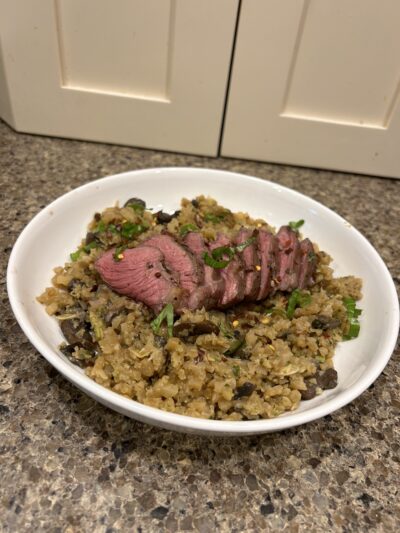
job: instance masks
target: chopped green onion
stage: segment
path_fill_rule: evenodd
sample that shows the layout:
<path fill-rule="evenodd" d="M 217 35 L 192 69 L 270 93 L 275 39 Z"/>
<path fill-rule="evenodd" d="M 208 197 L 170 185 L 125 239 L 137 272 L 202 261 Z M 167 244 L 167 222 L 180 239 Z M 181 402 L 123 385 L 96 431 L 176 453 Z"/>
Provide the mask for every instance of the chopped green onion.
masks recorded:
<path fill-rule="evenodd" d="M 114 224 L 110 224 L 106 227 L 106 231 L 116 234 L 120 233 L 119 232 L 117 228 Z"/>
<path fill-rule="evenodd" d="M 234 249 L 228 246 L 223 246 L 216 248 L 211 252 L 211 256 L 206 252 L 203 253 L 203 258 L 205 263 L 210 266 L 216 269 L 221 269 L 226 267 L 231 261 L 235 253 Z M 227 260 L 222 258 L 227 257 Z"/>
<path fill-rule="evenodd" d="M 168 336 L 171 337 L 173 336 L 174 309 L 172 304 L 170 303 L 164 307 L 156 318 L 151 322 L 151 326 L 155 334 L 159 334 L 160 328 L 164 319 L 167 323 Z"/>
<path fill-rule="evenodd" d="M 113 255 L 113 259 L 117 262 L 121 261 L 123 258 L 123 253 L 126 248 L 127 247 L 122 245 L 117 247 L 116 248 Z"/>
<path fill-rule="evenodd" d="M 217 261 L 212 258 L 207 252 L 204 252 L 203 255 L 204 262 L 209 266 L 216 269 L 222 269 L 226 267 L 230 262 L 230 260 L 225 260 Z"/>
<path fill-rule="evenodd" d="M 362 309 L 358 309 L 356 306 L 356 301 L 352 298 L 343 298 L 343 303 L 346 308 L 347 312 L 347 315 L 350 320 L 354 318 L 358 318 L 361 314 L 362 313 Z"/>
<path fill-rule="evenodd" d="M 355 322 L 351 322 L 350 325 L 348 333 L 345 335 L 343 337 L 344 340 L 350 340 L 354 338 L 358 337 L 360 330 L 360 325 L 358 322 L 354 321 Z"/>
<path fill-rule="evenodd" d="M 311 295 L 302 292 L 297 289 L 295 289 L 291 294 L 288 300 L 286 311 L 287 318 L 292 319 L 294 315 L 295 310 L 298 306 L 305 307 L 311 303 Z"/>
<path fill-rule="evenodd" d="M 136 235 L 142 233 L 148 229 L 148 226 L 145 224 L 135 224 L 130 222 L 126 222 L 120 226 L 120 230 L 115 224 L 106 225 L 103 221 L 100 221 L 94 230 L 94 233 L 101 233 L 108 232 L 119 235 L 119 234 L 123 237 L 129 239 Z"/>
<path fill-rule="evenodd" d="M 132 208 L 135 212 L 141 213 L 145 210 L 145 206 L 144 206 L 140 204 L 132 203 L 134 204 L 128 204 L 127 208 L 128 207 Z"/>
<path fill-rule="evenodd" d="M 226 267 L 232 260 L 234 256 L 237 252 L 241 252 L 255 241 L 255 237 L 251 237 L 245 241 L 241 244 L 232 247 L 228 246 L 223 246 L 216 248 L 211 252 L 211 256 L 206 252 L 203 253 L 203 258 L 205 263 L 210 266 L 216 269 L 221 269 Z"/>
<path fill-rule="evenodd" d="M 204 220 L 208 222 L 210 222 L 217 223 L 222 221 L 229 213 L 229 211 L 225 211 L 227 212 L 217 213 L 219 214 L 210 213 L 206 213 L 204 216 Z"/>
<path fill-rule="evenodd" d="M 234 249 L 228 246 L 223 246 L 213 249 L 211 253 L 213 259 L 218 260 L 222 259 L 223 257 L 228 256 L 229 260 L 230 261 L 233 257 L 235 253 Z"/>
<path fill-rule="evenodd" d="M 215 215 L 211 213 L 207 213 L 206 215 L 205 213 L 204 219 L 205 221 L 210 222 L 216 223 L 220 222 L 223 218 L 223 217 Z"/>
<path fill-rule="evenodd" d="M 103 220 L 100 220 L 97 225 L 94 229 L 94 233 L 102 233 L 106 231 L 107 230 L 107 226 Z"/>
<path fill-rule="evenodd" d="M 102 319 L 92 311 L 90 311 L 89 314 L 89 320 L 93 330 L 95 337 L 97 341 L 101 340 L 103 337 L 104 323 Z"/>
<path fill-rule="evenodd" d="M 252 237 L 246 240 L 242 243 L 238 245 L 234 248 L 236 252 L 241 252 L 246 248 L 252 244 L 256 239 L 256 237 Z"/>
<path fill-rule="evenodd" d="M 307 256 L 308 263 L 309 262 L 311 262 L 315 260 L 317 256 L 316 256 L 315 252 L 309 252 Z"/>
<path fill-rule="evenodd" d="M 79 258 L 81 254 L 83 251 L 83 249 L 78 249 L 78 250 L 70 254 L 70 257 L 73 262 L 76 262 Z"/>
<path fill-rule="evenodd" d="M 134 224 L 130 222 L 127 222 L 122 225 L 121 234 L 121 236 L 127 239 L 131 239 L 133 236 L 138 235 L 142 233 L 148 229 L 147 225 L 141 224 Z"/>
<path fill-rule="evenodd" d="M 144 200 L 137 198 L 130 198 L 124 205 L 124 207 L 128 207 L 132 208 L 135 212 L 143 212 L 146 208 L 146 203 Z"/>
<path fill-rule="evenodd" d="M 83 247 L 83 250 L 87 253 L 89 253 L 91 249 L 98 248 L 100 244 L 95 241 L 91 241 L 91 242 Z"/>
<path fill-rule="evenodd" d="M 291 221 L 288 223 L 289 227 L 293 229 L 294 230 L 298 230 L 305 222 L 305 221 L 301 219 L 302 220 L 295 221 Z"/>
<path fill-rule="evenodd" d="M 182 237 L 186 235 L 187 233 L 198 230 L 198 228 L 196 225 L 192 224 L 185 224 L 187 225 L 183 225 L 180 229 L 180 234 Z"/>
<path fill-rule="evenodd" d="M 79 259 L 83 252 L 84 253 L 89 254 L 91 249 L 99 247 L 99 243 L 95 242 L 97 241 L 93 241 L 88 244 L 81 247 L 79 249 L 74 252 L 70 254 L 70 257 L 73 262 L 75 262 Z"/>
<path fill-rule="evenodd" d="M 242 347 L 245 341 L 245 339 L 246 338 L 242 337 L 238 339 L 236 339 L 232 342 L 230 346 L 224 353 L 224 355 L 231 357 L 232 356 Z"/>
<path fill-rule="evenodd" d="M 346 309 L 347 313 L 347 317 L 349 321 L 350 325 L 349 326 L 349 330 L 347 334 L 343 336 L 343 340 L 350 340 L 354 338 L 358 337 L 360 330 L 360 325 L 358 321 L 358 317 L 362 314 L 362 309 L 358 309 L 356 306 L 356 301 L 352 298 L 343 298 L 343 303 Z"/>
<path fill-rule="evenodd" d="M 241 372 L 240 366 L 235 365 L 232 367 L 232 371 L 235 377 L 239 377 L 240 376 L 240 372 Z"/>
<path fill-rule="evenodd" d="M 234 333 L 232 329 L 225 323 L 221 323 L 219 327 L 220 327 L 220 330 L 224 336 L 225 337 L 231 339 L 235 338 L 234 337 Z"/>

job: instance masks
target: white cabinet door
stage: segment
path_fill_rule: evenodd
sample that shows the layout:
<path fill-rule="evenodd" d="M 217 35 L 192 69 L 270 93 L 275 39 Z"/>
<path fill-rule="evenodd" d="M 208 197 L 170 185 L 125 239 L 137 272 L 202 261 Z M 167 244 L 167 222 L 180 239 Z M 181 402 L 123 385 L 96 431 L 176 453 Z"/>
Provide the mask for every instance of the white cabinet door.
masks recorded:
<path fill-rule="evenodd" d="M 243 0 L 241 9 L 222 147 L 222 155 L 359 172 L 400 178 L 400 2 L 395 0 Z"/>
<path fill-rule="evenodd" d="M 0 4 L 0 115 L 19 131 L 211 155 L 217 155 L 238 5 L 238 0 L 96 0 L 2 0 Z"/>

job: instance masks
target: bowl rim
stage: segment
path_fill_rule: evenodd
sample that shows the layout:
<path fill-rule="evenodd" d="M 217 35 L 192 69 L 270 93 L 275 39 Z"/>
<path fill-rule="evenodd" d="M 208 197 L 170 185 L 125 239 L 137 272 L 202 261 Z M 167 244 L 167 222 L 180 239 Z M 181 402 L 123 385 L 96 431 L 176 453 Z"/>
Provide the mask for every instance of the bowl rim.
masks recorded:
<path fill-rule="evenodd" d="M 19 300 L 18 277 L 15 269 L 31 229 L 40 223 L 48 211 L 53 210 L 68 197 L 78 194 L 84 190 L 94 188 L 100 183 L 118 178 L 132 178 L 138 174 L 172 172 L 187 180 L 187 172 L 202 174 L 210 172 L 233 176 L 249 182 L 260 181 L 285 193 L 314 204 L 321 210 L 341 223 L 348 222 L 334 211 L 310 197 L 290 188 L 265 179 L 221 169 L 171 166 L 139 169 L 106 176 L 86 183 L 58 197 L 35 215 L 21 232 L 14 245 L 9 259 L 7 271 L 7 289 L 11 307 L 18 322 L 25 335 L 42 356 L 65 377 L 83 391 L 109 407 L 131 414 L 140 420 L 167 428 L 185 431 L 219 435 L 243 435 L 279 431 L 307 423 L 330 414 L 351 402 L 361 394 L 377 379 L 390 359 L 396 344 L 399 327 L 399 310 L 397 292 L 389 270 L 377 251 L 361 232 L 352 226 L 356 236 L 361 239 L 379 265 L 381 273 L 385 278 L 392 306 L 391 312 L 388 317 L 390 321 L 387 337 L 378 357 L 368 365 L 368 369 L 355 383 L 332 398 L 305 411 L 300 412 L 295 410 L 275 418 L 243 421 L 215 420 L 199 418 L 173 413 L 149 406 L 125 397 L 102 386 L 62 359 L 58 353 L 46 344 L 31 324 L 24 308 L 24 303 Z"/>

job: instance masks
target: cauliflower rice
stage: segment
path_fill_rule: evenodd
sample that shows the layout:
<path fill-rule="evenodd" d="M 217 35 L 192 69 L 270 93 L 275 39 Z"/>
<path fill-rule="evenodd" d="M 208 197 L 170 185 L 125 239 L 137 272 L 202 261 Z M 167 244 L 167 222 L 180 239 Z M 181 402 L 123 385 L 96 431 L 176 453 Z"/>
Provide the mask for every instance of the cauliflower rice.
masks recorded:
<path fill-rule="evenodd" d="M 249 420 L 274 417 L 297 408 L 301 400 L 309 399 L 336 385 L 337 377 L 332 365 L 335 347 L 350 330 L 350 320 L 344 299 L 361 299 L 361 280 L 351 276 L 334 279 L 329 256 L 315 245 L 318 260 L 316 283 L 310 290 L 302 291 L 307 303 L 296 308 L 292 318 L 287 318 L 288 294 L 279 292 L 261 302 L 240 304 L 224 311 L 218 310 L 187 312 L 175 318 L 174 335 L 169 338 L 165 324 L 156 335 L 150 323 L 155 319 L 153 312 L 143 304 L 113 292 L 101 279 L 94 267 L 95 260 L 107 249 L 123 245 L 130 247 L 165 229 L 178 238 L 188 228 L 196 227 L 208 241 L 215 239 L 218 231 L 233 236 L 241 227 L 274 229 L 261 219 L 254 220 L 246 213 L 233 213 L 219 205 L 212 199 L 201 196 L 192 201 L 183 198 L 180 211 L 167 223 L 158 223 L 159 217 L 148 209 L 114 206 L 94 215 L 86 237 L 70 262 L 56 268 L 52 283 L 37 300 L 46 306 L 47 314 L 57 317 L 67 342 L 59 348 L 70 360 L 84 368 L 87 375 L 106 388 L 149 406 L 189 416 L 222 420 Z M 201 333 L 201 326 L 212 322 L 211 332 Z M 122 231 L 123 227 L 140 229 L 133 235 Z M 191 324 L 186 330 L 179 326 L 184 323 Z"/>

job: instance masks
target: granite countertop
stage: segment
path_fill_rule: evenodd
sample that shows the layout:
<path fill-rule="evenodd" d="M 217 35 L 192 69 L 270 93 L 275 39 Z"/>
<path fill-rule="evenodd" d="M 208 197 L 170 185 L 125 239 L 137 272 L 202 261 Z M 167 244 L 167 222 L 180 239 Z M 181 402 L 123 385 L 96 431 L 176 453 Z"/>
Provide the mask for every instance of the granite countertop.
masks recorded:
<path fill-rule="evenodd" d="M 215 159 L 19 134 L 0 122 L 1 249 L 0 400 L 0 531 L 31 531 L 71 532 L 164 531 L 236 532 L 247 531 L 398 531 L 400 522 L 399 486 L 400 468 L 399 410 L 400 406 L 399 370 L 400 353 L 398 348 L 385 370 L 373 386 L 350 405 L 318 421 L 279 433 L 239 438 L 207 438 L 174 433 L 141 424 L 113 412 L 95 402 L 62 378 L 28 342 L 14 319 L 6 294 L 5 271 L 10 251 L 20 231 L 37 212 L 52 200 L 79 185 L 106 175 L 139 168 L 176 165 L 220 168 L 262 177 L 290 187 L 315 198 L 345 217 L 371 241 L 386 262 L 398 287 L 400 282 L 400 240 L 398 236 L 400 217 L 400 181 L 230 159 Z"/>

